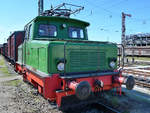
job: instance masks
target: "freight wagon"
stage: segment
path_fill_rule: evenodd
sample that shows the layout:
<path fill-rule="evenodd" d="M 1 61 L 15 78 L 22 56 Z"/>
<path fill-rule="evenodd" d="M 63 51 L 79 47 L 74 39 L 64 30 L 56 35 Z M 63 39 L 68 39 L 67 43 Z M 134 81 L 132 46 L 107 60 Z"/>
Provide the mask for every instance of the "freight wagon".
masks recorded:
<path fill-rule="evenodd" d="M 2 52 L 3 56 L 7 58 L 8 54 L 7 55 L 8 51 L 8 44 L 6 43 L 3 44 Z"/>
<path fill-rule="evenodd" d="M 3 55 L 3 47 L 0 47 L 0 54 Z"/>
<path fill-rule="evenodd" d="M 126 56 L 130 56 L 143 57 L 150 57 L 150 46 L 128 46 L 130 47 L 125 47 L 125 54 Z M 122 51 L 121 47 L 118 46 L 118 55 L 121 55 Z"/>
<path fill-rule="evenodd" d="M 16 60 L 17 62 L 18 56 L 18 46 L 23 43 L 24 39 L 24 31 L 15 31 L 15 32 L 11 34 L 9 38 L 7 39 L 8 47 L 8 57 L 9 61 L 13 64 L 15 64 Z"/>
<path fill-rule="evenodd" d="M 0 53 L 2 56 L 2 50 L 3 44 L 0 44 Z"/>

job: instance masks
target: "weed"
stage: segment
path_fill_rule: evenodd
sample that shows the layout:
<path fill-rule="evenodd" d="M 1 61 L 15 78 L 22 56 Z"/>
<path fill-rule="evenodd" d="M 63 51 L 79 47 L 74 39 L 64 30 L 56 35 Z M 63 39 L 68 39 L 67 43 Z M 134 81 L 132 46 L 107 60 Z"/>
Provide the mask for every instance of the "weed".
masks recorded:
<path fill-rule="evenodd" d="M 4 66 L 5 64 L 4 58 L 2 57 L 0 57 L 0 66 Z"/>
<path fill-rule="evenodd" d="M 22 80 L 21 80 L 15 79 L 17 80 L 13 80 L 2 83 L 7 86 L 18 86 L 21 82 L 22 84 Z"/>

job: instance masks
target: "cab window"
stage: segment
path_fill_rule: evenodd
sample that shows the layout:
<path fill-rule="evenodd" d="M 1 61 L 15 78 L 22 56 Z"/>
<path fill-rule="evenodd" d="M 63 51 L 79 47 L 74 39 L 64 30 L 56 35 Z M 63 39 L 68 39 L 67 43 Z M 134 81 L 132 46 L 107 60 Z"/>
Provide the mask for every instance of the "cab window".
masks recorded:
<path fill-rule="evenodd" d="M 32 23 L 29 27 L 28 36 L 29 39 L 33 38 L 32 37 Z"/>
<path fill-rule="evenodd" d="M 85 37 L 84 36 L 83 29 L 75 27 L 69 27 L 69 37 L 72 38 L 77 38 L 81 39 Z"/>
<path fill-rule="evenodd" d="M 41 24 L 40 26 L 39 24 L 38 35 L 41 36 L 47 36 L 45 37 L 49 36 L 52 37 L 56 37 L 57 33 L 56 26 L 52 25 L 47 25 Z"/>
<path fill-rule="evenodd" d="M 27 28 L 25 28 L 25 40 L 27 40 L 28 35 Z"/>

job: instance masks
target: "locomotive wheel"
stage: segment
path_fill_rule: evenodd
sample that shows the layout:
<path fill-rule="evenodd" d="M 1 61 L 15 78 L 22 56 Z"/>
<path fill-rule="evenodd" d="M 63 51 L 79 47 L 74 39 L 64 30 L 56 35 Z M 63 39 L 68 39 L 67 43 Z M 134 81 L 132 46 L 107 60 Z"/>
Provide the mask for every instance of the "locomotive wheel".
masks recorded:
<path fill-rule="evenodd" d="M 133 76 L 129 76 L 126 80 L 125 85 L 126 83 L 126 87 L 128 90 L 132 90 L 134 88 L 135 82 L 134 77 Z"/>
<path fill-rule="evenodd" d="M 90 96 L 91 92 L 91 88 L 90 84 L 86 81 L 84 81 L 80 82 L 77 86 L 75 91 L 76 93 L 77 98 L 81 99 L 79 100 L 84 100 L 88 98 Z"/>

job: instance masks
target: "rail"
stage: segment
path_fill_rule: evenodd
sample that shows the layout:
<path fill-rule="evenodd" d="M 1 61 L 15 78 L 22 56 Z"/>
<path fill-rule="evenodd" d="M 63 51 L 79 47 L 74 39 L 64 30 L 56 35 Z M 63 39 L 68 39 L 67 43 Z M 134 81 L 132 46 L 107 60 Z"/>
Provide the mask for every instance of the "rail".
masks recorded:
<path fill-rule="evenodd" d="M 123 71 L 123 75 L 126 76 L 133 74 L 132 75 L 134 76 L 136 85 L 148 88 L 150 88 L 150 72 L 144 72 L 145 70 L 142 71 L 129 69 L 130 70 L 126 69 L 128 70 Z"/>
<path fill-rule="evenodd" d="M 145 82 L 136 80 L 136 85 L 148 88 L 150 88 L 150 83 Z"/>

